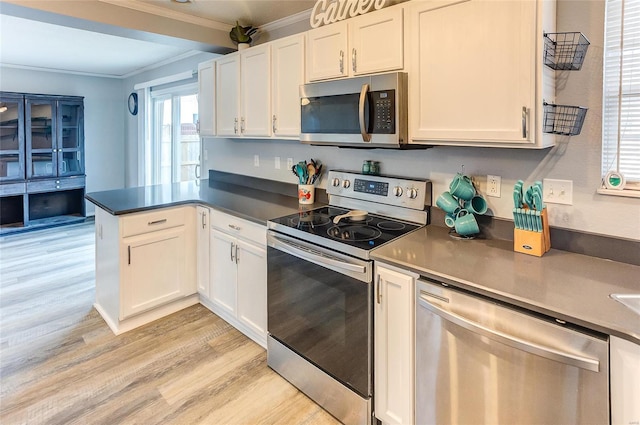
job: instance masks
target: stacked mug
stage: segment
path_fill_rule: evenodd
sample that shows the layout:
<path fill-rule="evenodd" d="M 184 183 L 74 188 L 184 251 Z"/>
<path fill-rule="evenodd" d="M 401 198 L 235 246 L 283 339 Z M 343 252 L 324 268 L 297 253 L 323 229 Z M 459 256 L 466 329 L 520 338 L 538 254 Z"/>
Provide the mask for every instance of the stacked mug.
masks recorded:
<path fill-rule="evenodd" d="M 474 214 L 483 215 L 487 210 L 487 205 L 486 201 L 476 190 L 471 180 L 468 176 L 458 173 L 449 186 L 449 190 L 441 194 L 436 201 L 436 205 L 446 213 L 445 220 L 445 224 L 450 228 L 455 229 L 456 233 L 463 236 L 471 236 L 479 233 L 479 227 Z"/>

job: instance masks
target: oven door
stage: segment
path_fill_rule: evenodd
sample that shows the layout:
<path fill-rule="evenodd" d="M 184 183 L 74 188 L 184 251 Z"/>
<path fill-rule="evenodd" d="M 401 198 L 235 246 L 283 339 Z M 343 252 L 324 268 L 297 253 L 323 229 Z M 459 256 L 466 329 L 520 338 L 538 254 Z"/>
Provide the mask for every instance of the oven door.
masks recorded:
<path fill-rule="evenodd" d="M 372 339 L 372 261 L 364 261 L 270 231 L 267 236 L 268 254 L 268 331 L 271 336 L 337 380 L 365 398 L 371 396 Z"/>

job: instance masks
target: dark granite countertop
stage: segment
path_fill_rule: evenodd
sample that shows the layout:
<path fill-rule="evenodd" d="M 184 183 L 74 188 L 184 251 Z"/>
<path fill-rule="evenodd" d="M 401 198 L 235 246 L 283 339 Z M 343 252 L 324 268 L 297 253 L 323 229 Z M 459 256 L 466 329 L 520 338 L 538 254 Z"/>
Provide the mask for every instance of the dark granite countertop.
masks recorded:
<path fill-rule="evenodd" d="M 640 344 L 640 315 L 609 297 L 611 293 L 640 294 L 640 267 L 628 264 L 553 249 L 540 258 L 514 252 L 512 242 L 501 240 L 456 240 L 448 236 L 448 229 L 431 225 L 415 231 L 372 252 L 372 258 L 446 283 L 601 332 L 614 335 Z M 260 224 L 265 224 L 269 219 L 296 213 L 300 208 L 309 209 L 317 207 L 322 203 L 302 207 L 298 204 L 294 188 L 290 196 L 278 193 L 216 180 L 199 181 L 88 193 L 87 199 L 114 216 L 186 204 L 199 204 L 208 206 Z"/>
<path fill-rule="evenodd" d="M 632 265 L 559 250 L 552 249 L 542 257 L 531 256 L 513 251 L 513 242 L 501 240 L 457 240 L 450 237 L 447 228 L 430 225 L 372 251 L 372 258 L 443 282 L 591 329 L 623 338 L 640 345 L 640 315 L 608 296 L 613 293 L 628 294 L 640 294 L 640 266 Z"/>
<path fill-rule="evenodd" d="M 323 205 L 319 203 L 303 207 L 299 206 L 294 189 L 290 196 L 230 183 L 207 180 L 195 181 L 171 184 L 139 187 L 88 193 L 86 199 L 113 215 L 120 215 L 186 204 L 199 204 L 209 206 L 217 209 L 260 224 L 266 225 L 267 220 L 291 214 L 297 212 L 300 208 L 309 209 Z"/>

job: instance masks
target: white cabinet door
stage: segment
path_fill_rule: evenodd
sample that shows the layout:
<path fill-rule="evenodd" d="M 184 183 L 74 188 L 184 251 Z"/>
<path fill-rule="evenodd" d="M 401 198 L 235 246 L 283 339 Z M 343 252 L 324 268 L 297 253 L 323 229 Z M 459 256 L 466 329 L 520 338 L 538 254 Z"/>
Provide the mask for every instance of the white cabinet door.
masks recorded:
<path fill-rule="evenodd" d="M 392 7 L 363 15 L 349 21 L 349 64 L 351 74 L 356 75 L 397 70 L 403 68 L 403 33 L 404 29 L 403 22 L 403 7 Z"/>
<path fill-rule="evenodd" d="M 209 251 L 209 239 L 210 233 L 209 226 L 210 222 L 209 220 L 210 216 L 208 208 L 201 206 L 197 206 L 196 211 L 197 215 L 195 224 L 196 226 L 196 248 L 197 288 L 198 293 L 203 296 L 209 298 Z"/>
<path fill-rule="evenodd" d="M 271 92 L 270 45 L 266 44 L 248 49 L 242 52 L 240 69 L 241 81 L 241 110 L 242 110 L 240 127 L 242 136 L 271 136 Z"/>
<path fill-rule="evenodd" d="M 253 244 L 238 240 L 237 242 L 239 249 L 237 255 L 237 314 L 239 321 L 243 323 L 255 332 L 257 336 L 262 336 L 266 335 L 267 315 L 267 268 L 266 249 Z"/>
<path fill-rule="evenodd" d="M 536 105 L 536 1 L 491 1 L 483 0 L 457 1 L 413 2 L 409 6 L 412 63 L 409 84 L 411 137 L 415 140 L 436 141 L 450 141 L 456 144 L 475 142 L 503 143 L 527 145 L 533 142 Z"/>
<path fill-rule="evenodd" d="M 121 282 L 121 320 L 138 313 L 180 298 L 185 294 L 184 278 L 187 274 L 185 251 L 186 230 L 184 226 L 144 234 L 123 239 L 121 247 L 121 258 L 123 282 Z"/>
<path fill-rule="evenodd" d="M 198 65 L 198 83 L 199 87 L 198 98 L 198 128 L 200 136 L 215 136 L 215 89 L 216 85 L 215 76 L 215 61 L 209 61 Z"/>
<path fill-rule="evenodd" d="M 210 252 L 211 256 L 210 269 L 210 291 L 209 296 L 210 300 L 234 316 L 236 315 L 236 306 L 237 290 L 236 286 L 237 278 L 237 267 L 235 261 L 237 253 L 236 239 L 212 228 L 210 235 Z"/>
<path fill-rule="evenodd" d="M 218 136 L 239 136 L 239 124 L 240 81 L 239 77 L 240 67 L 240 54 L 234 53 L 216 61 L 216 131 Z"/>
<path fill-rule="evenodd" d="M 612 336 L 610 339 L 610 350 L 611 356 L 610 360 L 611 414 L 611 421 L 612 425 L 633 424 L 640 423 L 640 373 L 640 345 Z"/>
<path fill-rule="evenodd" d="M 349 68 L 347 63 L 348 59 L 347 23 L 346 20 L 340 22 L 314 29 L 307 32 L 307 37 L 308 45 L 306 67 L 308 81 L 313 81 L 347 76 Z"/>
<path fill-rule="evenodd" d="M 414 424 L 414 343 L 415 279 L 414 275 L 404 274 L 377 264 L 376 269 L 376 292 L 374 312 L 374 370 L 376 394 L 375 399 L 375 416 L 386 424 Z"/>
<path fill-rule="evenodd" d="M 304 35 L 296 35 L 275 41 L 271 44 L 272 64 L 272 89 L 271 93 L 272 99 L 272 127 L 273 135 L 279 137 L 299 137 L 300 131 L 300 103 L 299 86 L 304 83 Z"/>

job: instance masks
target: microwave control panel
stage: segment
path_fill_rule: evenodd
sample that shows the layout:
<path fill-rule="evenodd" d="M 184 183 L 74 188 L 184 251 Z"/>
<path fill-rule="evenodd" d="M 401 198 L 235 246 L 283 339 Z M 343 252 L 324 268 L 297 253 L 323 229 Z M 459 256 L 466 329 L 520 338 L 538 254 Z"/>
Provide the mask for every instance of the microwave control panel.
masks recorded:
<path fill-rule="evenodd" d="M 383 134 L 395 134 L 395 112 L 396 108 L 395 103 L 395 90 L 386 90 L 382 91 L 371 91 L 371 101 L 372 109 L 371 111 L 372 133 Z"/>

